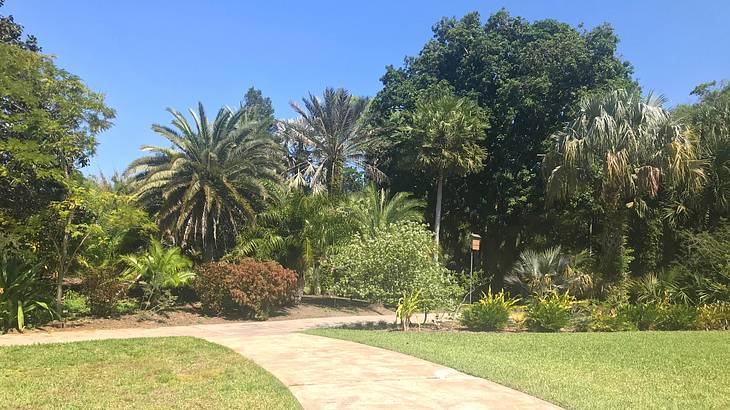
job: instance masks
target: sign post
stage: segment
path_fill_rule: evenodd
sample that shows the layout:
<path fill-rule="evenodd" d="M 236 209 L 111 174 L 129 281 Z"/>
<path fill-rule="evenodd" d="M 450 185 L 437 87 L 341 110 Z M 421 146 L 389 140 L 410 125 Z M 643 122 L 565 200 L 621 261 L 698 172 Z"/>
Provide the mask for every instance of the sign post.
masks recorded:
<path fill-rule="evenodd" d="M 480 250 L 480 242 L 481 236 L 472 232 L 470 235 L 470 280 L 469 299 L 469 303 L 472 304 L 472 296 L 474 288 L 473 279 L 473 271 L 474 253 Z"/>

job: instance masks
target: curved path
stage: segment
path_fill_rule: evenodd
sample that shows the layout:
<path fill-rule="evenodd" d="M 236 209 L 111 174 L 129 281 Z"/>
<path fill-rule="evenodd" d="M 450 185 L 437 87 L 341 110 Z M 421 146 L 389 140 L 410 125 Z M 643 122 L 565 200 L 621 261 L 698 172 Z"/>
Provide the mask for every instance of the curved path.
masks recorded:
<path fill-rule="evenodd" d="M 250 322 L 139 329 L 91 330 L 6 335 L 0 336 L 0 346 L 20 345 L 106 339 L 170 336 L 193 336 L 226 346 L 252 360 L 273 374 L 289 388 L 305 409 L 560 409 L 554 405 L 520 392 L 486 380 L 467 375 L 452 369 L 399 353 L 351 342 L 303 334 L 295 332 L 309 328 L 359 322 L 380 322 L 384 316 L 353 316 L 261 322 Z"/>

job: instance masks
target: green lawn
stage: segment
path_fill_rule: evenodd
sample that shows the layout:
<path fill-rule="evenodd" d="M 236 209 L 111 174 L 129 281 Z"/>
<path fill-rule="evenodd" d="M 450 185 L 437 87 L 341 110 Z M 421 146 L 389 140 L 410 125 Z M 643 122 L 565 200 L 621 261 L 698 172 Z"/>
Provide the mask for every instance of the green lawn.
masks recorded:
<path fill-rule="evenodd" d="M 0 348 L 0 408 L 15 409 L 109 409 L 149 409 L 172 408 L 224 409 L 233 408 L 258 409 L 298 409 L 299 404 L 285 387 L 269 373 L 227 348 L 197 339 L 179 337 L 169 338 L 115 340 Z"/>
<path fill-rule="evenodd" d="M 537 396 L 568 408 L 588 409 L 701 408 L 730 409 L 730 332 L 632 332 L 610 333 L 497 333 L 393 332 L 373 330 L 318 329 L 307 333 L 350 340 L 401 352 L 455 368 L 467 373 L 488 379 Z"/>

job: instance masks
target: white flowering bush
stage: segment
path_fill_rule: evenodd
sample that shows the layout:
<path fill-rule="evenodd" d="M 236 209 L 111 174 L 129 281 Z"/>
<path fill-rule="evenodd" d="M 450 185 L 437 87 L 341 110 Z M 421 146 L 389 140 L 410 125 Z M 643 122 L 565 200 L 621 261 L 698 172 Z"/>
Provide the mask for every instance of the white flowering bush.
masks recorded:
<path fill-rule="evenodd" d="M 449 271 L 433 258 L 437 251 L 432 234 L 425 225 L 414 222 L 399 222 L 376 230 L 373 235 L 357 235 L 335 255 L 331 256 L 327 262 L 333 273 L 335 282 L 334 290 L 337 294 L 395 305 L 402 294 L 417 291 L 422 291 L 422 309 L 431 310 L 450 305 L 463 291 L 454 281 Z"/>

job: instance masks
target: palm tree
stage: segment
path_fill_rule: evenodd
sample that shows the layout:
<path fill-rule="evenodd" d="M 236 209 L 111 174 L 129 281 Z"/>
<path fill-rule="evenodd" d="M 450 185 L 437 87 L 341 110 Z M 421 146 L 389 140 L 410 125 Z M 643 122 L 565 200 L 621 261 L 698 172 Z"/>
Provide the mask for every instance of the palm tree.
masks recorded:
<path fill-rule="evenodd" d="M 516 287 L 526 296 L 535 295 L 541 298 L 552 292 L 568 292 L 577 293 L 585 291 L 591 287 L 593 283 L 591 276 L 580 272 L 574 268 L 581 264 L 587 256 L 584 252 L 572 257 L 563 254 L 560 245 L 540 252 L 531 250 L 526 250 L 521 253 L 518 260 L 514 265 L 511 273 L 504 278 L 505 283 Z"/>
<path fill-rule="evenodd" d="M 423 201 L 413 198 L 412 194 L 405 192 L 400 192 L 391 196 L 389 190 L 382 188 L 378 189 L 374 184 L 370 184 L 363 191 L 358 194 L 353 196 L 353 203 L 348 204 L 352 217 L 363 230 L 372 236 L 378 229 L 384 228 L 391 224 L 401 221 L 420 221 L 424 218 L 422 213 L 424 205 Z"/>
<path fill-rule="evenodd" d="M 439 245 L 443 188 L 444 180 L 450 176 L 464 176 L 481 170 L 486 157 L 486 152 L 477 142 L 485 138 L 485 130 L 487 125 L 483 111 L 475 101 L 464 97 L 460 98 L 449 91 L 437 90 L 429 95 L 417 101 L 415 110 L 410 117 L 410 125 L 401 128 L 403 132 L 421 140 L 421 148 L 417 161 L 424 168 L 433 172 L 436 176 L 436 198 L 434 228 L 435 242 Z"/>
<path fill-rule="evenodd" d="M 564 131 L 553 135 L 555 144 L 543 163 L 547 174 L 547 202 L 565 201 L 579 190 L 588 186 L 592 191 L 596 202 L 602 205 L 604 213 L 601 256 L 600 264 L 605 274 L 613 280 L 624 271 L 623 249 L 628 209 L 633 208 L 641 214 L 648 208 L 645 199 L 656 197 L 663 183 L 695 190 L 703 179 L 702 163 L 695 159 L 694 145 L 684 135 L 682 127 L 673 121 L 669 112 L 662 108 L 663 98 L 650 95 L 644 99 L 639 91 L 616 90 L 602 95 L 584 99 L 579 104 L 577 117 Z"/>
<path fill-rule="evenodd" d="M 300 286 L 306 272 L 315 267 L 332 247 L 345 242 L 350 238 L 354 230 L 338 207 L 339 199 L 325 192 L 309 194 L 298 188 L 280 188 L 273 190 L 269 208 L 258 214 L 253 222 L 246 227 L 239 237 L 236 247 L 225 257 L 231 261 L 248 256 L 276 260 L 286 267 L 298 271 Z"/>
<path fill-rule="evenodd" d="M 152 241 L 148 250 L 140 255 L 127 255 L 122 257 L 122 261 L 128 266 L 124 274 L 134 282 L 141 282 L 145 291 L 145 307 L 149 308 L 154 305 L 164 289 L 175 288 L 189 283 L 196 275 L 192 270 L 192 262 L 182 254 L 180 248 L 175 247 L 165 248 L 160 241 Z"/>
<path fill-rule="evenodd" d="M 345 89 L 326 88 L 322 99 L 312 95 L 302 100 L 303 107 L 292 101 L 291 106 L 300 117 L 296 120 L 280 123 L 280 132 L 286 140 L 294 141 L 299 153 L 309 149 L 312 153 L 305 158 L 294 158 L 299 161 L 294 165 L 295 177 L 308 180 L 311 186 L 324 185 L 329 192 L 338 193 L 342 190 L 344 168 L 348 163 L 364 170 L 374 179 L 379 180 L 384 176 L 367 160 L 366 149 L 370 143 L 373 132 L 364 122 L 364 115 L 370 99 L 354 97 Z M 308 170 L 308 175 L 304 178 L 301 173 Z"/>
<path fill-rule="evenodd" d="M 221 109 L 213 121 L 209 122 L 203 107 L 200 103 L 197 114 L 192 110 L 193 125 L 179 112 L 167 109 L 173 116 L 172 126 L 153 125 L 152 129 L 173 143 L 171 148 L 143 146 L 143 150 L 154 154 L 135 160 L 124 174 L 130 177 L 130 187 L 136 198 L 149 208 L 156 209 L 157 221 L 172 243 L 202 253 L 204 259 L 210 260 L 231 245 L 244 222 L 253 218 L 256 210 L 267 195 L 267 182 L 277 181 L 278 147 L 266 131 L 266 126 L 248 119 L 245 110 L 233 111 L 227 108 Z"/>

